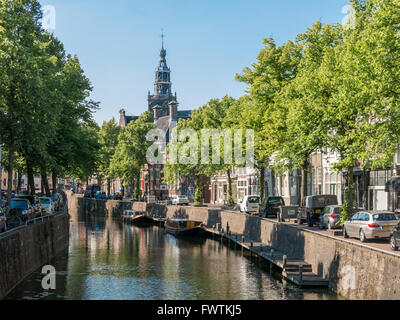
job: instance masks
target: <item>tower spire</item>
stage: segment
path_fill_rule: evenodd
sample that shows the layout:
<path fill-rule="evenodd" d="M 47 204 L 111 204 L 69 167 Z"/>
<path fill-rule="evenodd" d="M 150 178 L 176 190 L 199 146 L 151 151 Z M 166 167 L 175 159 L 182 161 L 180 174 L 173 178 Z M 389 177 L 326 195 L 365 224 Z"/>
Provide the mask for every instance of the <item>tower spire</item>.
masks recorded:
<path fill-rule="evenodd" d="M 162 44 L 162 49 L 164 49 L 164 40 L 165 36 L 164 33 L 164 29 L 162 28 L 161 30 L 162 34 L 161 32 Z"/>

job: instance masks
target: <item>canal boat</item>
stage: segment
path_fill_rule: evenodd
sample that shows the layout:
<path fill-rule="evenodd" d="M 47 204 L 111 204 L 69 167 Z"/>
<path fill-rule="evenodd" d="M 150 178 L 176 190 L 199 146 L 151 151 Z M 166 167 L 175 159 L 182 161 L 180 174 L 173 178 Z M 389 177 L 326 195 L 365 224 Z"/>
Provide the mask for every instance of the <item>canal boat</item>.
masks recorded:
<path fill-rule="evenodd" d="M 200 222 L 195 221 L 186 219 L 169 219 L 165 222 L 165 226 L 166 232 L 172 234 L 176 236 L 195 236 L 204 235 L 205 231 L 204 225 Z"/>
<path fill-rule="evenodd" d="M 133 210 L 125 210 L 123 216 L 123 220 L 130 223 L 137 225 L 144 225 L 153 224 L 153 219 L 146 214 L 146 212 Z"/>

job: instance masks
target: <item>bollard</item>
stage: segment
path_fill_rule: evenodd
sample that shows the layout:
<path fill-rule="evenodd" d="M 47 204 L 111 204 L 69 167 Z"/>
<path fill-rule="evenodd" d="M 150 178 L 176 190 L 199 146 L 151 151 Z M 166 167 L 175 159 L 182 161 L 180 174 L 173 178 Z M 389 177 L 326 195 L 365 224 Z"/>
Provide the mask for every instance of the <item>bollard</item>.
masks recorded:
<path fill-rule="evenodd" d="M 242 236 L 242 243 L 244 243 L 245 239 L 245 238 L 246 237 Z"/>
<path fill-rule="evenodd" d="M 287 257 L 285 254 L 283 257 L 283 269 L 285 270 L 287 263 Z"/>
<path fill-rule="evenodd" d="M 301 285 L 303 278 L 303 266 L 301 263 L 299 266 L 299 279 Z"/>
<path fill-rule="evenodd" d="M 263 245 L 261 243 L 260 248 L 260 252 L 263 252 Z"/>
<path fill-rule="evenodd" d="M 270 262 L 270 274 L 274 273 L 273 272 L 273 264 L 274 263 Z"/>
<path fill-rule="evenodd" d="M 254 245 L 253 240 L 251 240 L 251 247 L 255 246 Z"/>
<path fill-rule="evenodd" d="M 275 258 L 274 257 L 274 249 L 271 249 L 271 259 Z"/>

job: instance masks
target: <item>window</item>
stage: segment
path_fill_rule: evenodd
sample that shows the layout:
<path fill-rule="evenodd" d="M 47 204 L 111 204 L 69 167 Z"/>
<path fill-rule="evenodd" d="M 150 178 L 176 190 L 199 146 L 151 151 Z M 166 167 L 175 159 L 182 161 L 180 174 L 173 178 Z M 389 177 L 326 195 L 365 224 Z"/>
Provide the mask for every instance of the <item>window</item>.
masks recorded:
<path fill-rule="evenodd" d="M 385 186 L 386 182 L 392 177 L 393 173 L 391 170 L 381 170 L 379 171 L 371 171 L 370 174 L 370 186 Z"/>

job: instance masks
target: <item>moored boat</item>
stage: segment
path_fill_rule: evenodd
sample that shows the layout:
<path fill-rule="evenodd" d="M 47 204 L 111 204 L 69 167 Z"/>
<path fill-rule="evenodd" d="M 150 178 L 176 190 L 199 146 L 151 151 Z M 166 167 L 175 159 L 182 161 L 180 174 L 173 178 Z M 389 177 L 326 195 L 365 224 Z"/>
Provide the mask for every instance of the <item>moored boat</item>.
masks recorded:
<path fill-rule="evenodd" d="M 147 224 L 151 224 L 153 223 L 153 219 L 151 217 L 147 216 L 146 212 L 131 210 L 125 210 L 124 212 L 123 219 L 124 221 L 129 222 L 133 224 L 140 225 Z"/>
<path fill-rule="evenodd" d="M 200 222 L 195 221 L 186 219 L 169 219 L 165 222 L 165 226 L 166 232 L 167 232 L 176 236 L 193 236 L 202 235 L 206 232 L 205 231 L 203 224 Z"/>

